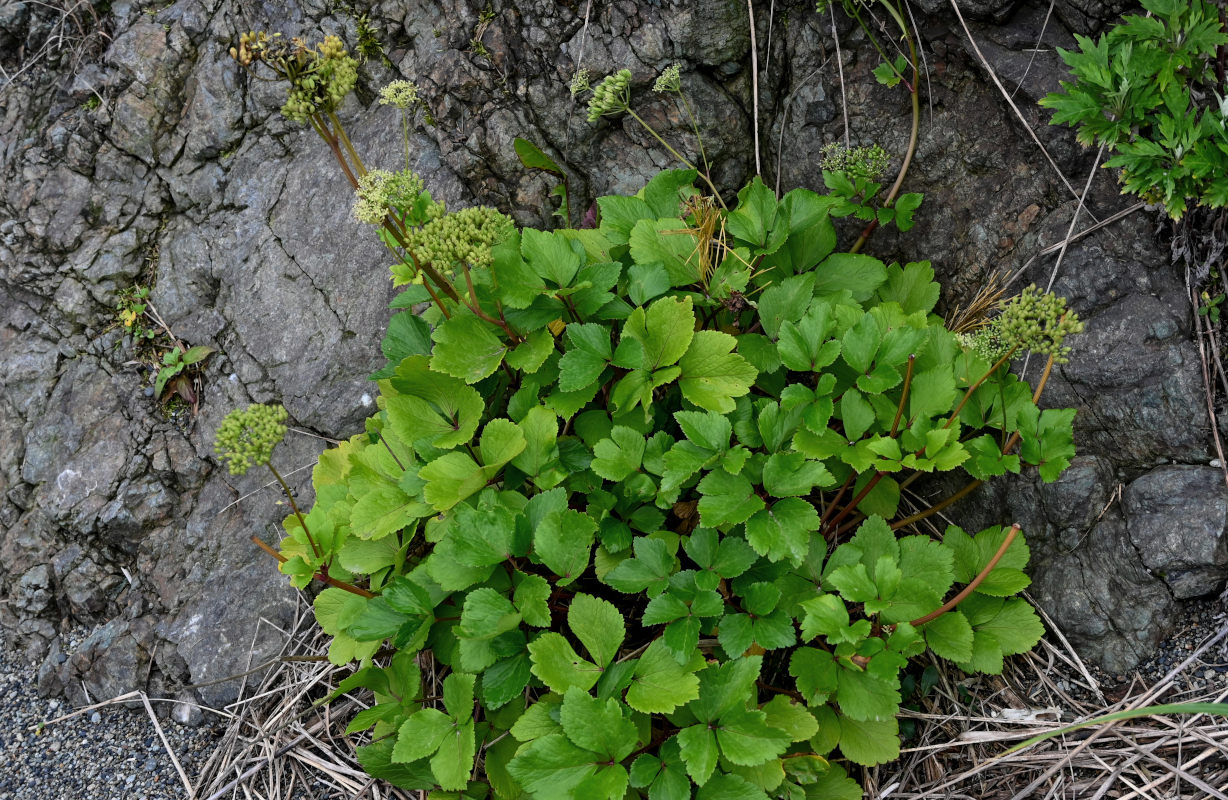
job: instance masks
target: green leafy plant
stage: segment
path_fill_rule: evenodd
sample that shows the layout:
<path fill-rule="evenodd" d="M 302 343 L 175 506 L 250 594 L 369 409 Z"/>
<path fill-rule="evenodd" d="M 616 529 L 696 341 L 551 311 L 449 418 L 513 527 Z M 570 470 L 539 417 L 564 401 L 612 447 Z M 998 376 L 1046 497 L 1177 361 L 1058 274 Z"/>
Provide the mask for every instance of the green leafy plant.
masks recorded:
<path fill-rule="evenodd" d="M 889 88 L 901 85 L 909 92 L 911 108 L 911 126 L 908 144 L 895 179 L 879 204 L 870 204 L 881 188 L 874 180 L 887 169 L 885 161 L 873 169 L 865 169 L 866 159 L 872 148 L 843 148 L 843 153 L 827 148 L 825 160 L 851 164 L 855 169 L 848 170 L 838 166 L 824 165 L 824 183 L 832 192 L 848 201 L 844 208 L 833 213 L 839 217 L 852 213 L 868 223 L 850 249 L 849 253 L 859 253 L 873 231 L 881 224 L 896 222 L 902 231 L 912 227 L 912 215 L 923 200 L 920 194 L 899 195 L 917 148 L 920 126 L 920 94 L 918 56 L 913 31 L 906 21 L 908 14 L 900 0 L 842 0 L 841 4 L 846 14 L 855 20 L 868 40 L 883 60 L 872 72 L 877 82 Z M 881 10 L 892 20 L 907 51 L 902 51 L 897 44 L 884 45 L 879 36 L 887 27 L 875 14 L 875 10 Z M 832 0 L 818 0 L 816 11 L 823 14 L 832 4 Z M 888 48 L 895 50 L 893 57 Z M 866 22 L 868 16 L 874 24 Z"/>
<path fill-rule="evenodd" d="M 160 368 L 155 380 L 154 393 L 156 397 L 161 397 L 168 384 L 184 374 L 185 370 L 203 361 L 216 350 L 202 345 L 191 346 L 185 350 L 179 344 L 162 355 Z"/>
<path fill-rule="evenodd" d="M 1035 466 L 1044 481 L 1055 480 L 1073 457 L 1072 410 L 1039 409 L 1038 395 L 1080 324 L 1060 299 L 1029 289 L 976 332 L 956 336 L 932 313 L 939 290 L 928 262 L 893 264 L 839 250 L 831 216 L 849 201 L 799 188 L 779 198 L 757 178 L 742 189 L 731 211 L 695 187 L 696 169 L 662 171 L 635 195 L 602 197 L 597 227 L 551 231 L 518 228 L 492 208 L 448 212 L 409 176 L 372 182 L 356 157 L 344 169 L 358 189 L 358 213 L 399 257 L 391 272 L 402 291 L 392 320 L 382 347 L 388 364 L 376 374 L 379 409 L 362 432 L 322 454 L 313 471 L 314 507 L 287 517 L 277 558 L 295 586 L 327 582 L 313 603 L 334 664 L 358 663 L 336 692 L 368 688 L 376 701 L 352 720 L 349 732 L 371 731 L 358 756 L 368 773 L 408 789 L 437 789 L 469 798 L 857 798 L 862 792 L 847 769 L 896 759 L 903 669 L 926 649 L 971 671 L 1000 673 L 1004 657 L 1031 649 L 1043 628 L 1021 592 L 1029 553 L 1018 526 L 929 536 L 907 530 L 950 501 L 911 513 L 902 500 L 905 488 L 928 474 L 965 473 L 968 491 L 990 477 Z M 224 422 L 217 447 L 233 468 L 269 463 L 285 414 L 250 410 Z M 1028 350 L 1049 356 L 1035 391 L 1007 370 L 1010 360 Z M 593 93 L 598 115 L 629 110 L 626 82 L 607 80 Z M 435 675 L 428 683 L 415 656 L 430 650 Z M 343 132 L 320 132 L 330 147 Z"/>
<path fill-rule="evenodd" d="M 152 340 L 159 331 L 146 323 L 146 312 L 148 307 L 149 287 L 136 285 L 122 290 L 118 294 L 116 313 L 119 324 L 123 327 L 124 331 L 135 340 Z"/>
<path fill-rule="evenodd" d="M 1217 5 L 1206 0 L 1143 0 L 1147 16 L 1131 15 L 1096 41 L 1076 34 L 1079 52 L 1058 49 L 1076 81 L 1061 83 L 1063 91 L 1045 96 L 1039 103 L 1055 112 L 1051 123 L 1075 126 L 1081 144 L 1106 147 L 1115 154 L 1104 165 L 1109 168 L 1120 168 L 1123 191 L 1163 204 L 1173 220 L 1182 217 L 1191 201 L 1211 207 L 1228 206 L 1228 91 L 1221 66 L 1217 74 L 1216 57 L 1228 43 Z"/>

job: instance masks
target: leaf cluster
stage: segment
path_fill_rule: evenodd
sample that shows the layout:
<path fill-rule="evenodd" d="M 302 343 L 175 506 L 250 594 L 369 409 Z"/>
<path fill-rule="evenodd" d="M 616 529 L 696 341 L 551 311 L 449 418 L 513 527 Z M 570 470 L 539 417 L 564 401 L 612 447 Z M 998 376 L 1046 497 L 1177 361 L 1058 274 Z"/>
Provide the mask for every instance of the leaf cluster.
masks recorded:
<path fill-rule="evenodd" d="M 318 622 L 332 638 L 329 659 L 360 666 L 338 691 L 366 687 L 377 701 L 349 726 L 373 734 L 359 756 L 369 773 L 408 789 L 437 788 L 469 798 L 859 798 L 841 760 L 871 766 L 897 757 L 901 672 L 926 648 L 970 671 L 999 672 L 1004 657 L 1033 647 L 1042 629 L 1029 604 L 1014 596 L 1026 586 L 1027 545 L 995 527 L 972 536 L 952 526 L 941 539 L 897 533 L 901 490 L 919 475 L 958 470 L 978 480 L 1036 465 L 1052 481 L 1072 458 L 1071 411 L 1039 410 L 1026 383 L 960 344 L 932 312 L 939 293 L 929 263 L 894 264 L 838 251 L 831 217 L 847 200 L 798 189 L 779 199 L 756 178 L 721 217 L 721 238 L 698 224 L 694 170 L 663 171 L 637 195 L 599 198 L 600 225 L 585 230 L 513 230 L 489 250 L 489 266 L 463 265 L 464 286 L 411 282 L 395 306 L 433 302 L 426 314 L 396 313 L 383 346 L 389 364 L 378 373 L 379 410 L 362 433 L 322 454 L 313 472 L 315 506 L 286 520 L 282 570 L 300 587 L 323 574 L 336 586 L 364 583 L 369 593 L 327 588 L 314 600 Z M 441 692 L 424 688 L 414 655 L 429 650 L 443 679 Z M 983 578 L 959 606 L 936 615 L 953 590 Z M 397 653 L 385 662 L 375 657 L 387 645 Z"/>
<path fill-rule="evenodd" d="M 1126 15 L 1123 22 L 1095 41 L 1077 34 L 1078 52 L 1058 49 L 1076 80 L 1061 83 L 1062 91 L 1045 96 L 1039 103 L 1055 112 L 1051 124 L 1067 124 L 1077 128 L 1077 139 L 1086 146 L 1104 145 L 1114 153 L 1104 166 L 1122 169 L 1123 191 L 1163 204 L 1173 219 L 1182 217 L 1190 200 L 1213 208 L 1228 205 L 1228 102 L 1214 68 L 1217 50 L 1228 43 L 1217 5 L 1207 0 L 1143 0 L 1148 16 Z"/>

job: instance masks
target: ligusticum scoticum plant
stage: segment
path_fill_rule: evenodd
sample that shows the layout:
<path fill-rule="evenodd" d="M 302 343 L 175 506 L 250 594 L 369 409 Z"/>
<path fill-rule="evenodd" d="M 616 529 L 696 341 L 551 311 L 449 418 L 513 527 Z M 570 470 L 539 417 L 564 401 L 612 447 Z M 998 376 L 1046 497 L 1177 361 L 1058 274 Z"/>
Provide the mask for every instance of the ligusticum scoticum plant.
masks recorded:
<path fill-rule="evenodd" d="M 596 227 L 545 231 L 517 227 L 493 210 L 446 212 L 422 189 L 385 198 L 384 216 L 370 212 L 366 170 L 340 146 L 343 130 L 316 127 L 359 190 L 361 212 L 398 256 L 393 281 L 404 287 L 382 346 L 388 364 L 376 374 L 379 409 L 362 432 L 323 453 L 313 471 L 314 506 L 287 519 L 278 557 L 296 587 L 327 580 L 313 603 L 334 664 L 356 666 L 336 692 L 369 689 L 375 701 L 350 722 L 349 733 L 370 732 L 358 756 L 369 773 L 406 789 L 441 789 L 450 797 L 745 800 L 861 797 L 849 769 L 896 759 L 902 672 L 926 650 L 971 672 L 1001 672 L 1004 658 L 1033 647 L 1043 628 L 1025 599 L 1027 547 L 1018 527 L 920 532 L 912 525 L 942 506 L 913 510 L 902 494 L 919 477 L 949 472 L 966 474 L 970 484 L 1032 466 L 1053 481 L 1073 457 L 1072 410 L 1039 409 L 1035 391 L 1007 370 L 1009 359 L 1030 349 L 1056 360 L 1079 323 L 1058 299 L 1032 292 L 1004 308 L 977 346 L 963 343 L 933 312 L 940 291 L 928 262 L 893 264 L 839 250 L 831 216 L 846 200 L 798 188 L 780 198 L 755 178 L 728 212 L 699 191 L 695 169 L 661 171 L 636 195 L 599 197 Z M 630 76 L 596 97 L 600 108 L 629 110 Z"/>

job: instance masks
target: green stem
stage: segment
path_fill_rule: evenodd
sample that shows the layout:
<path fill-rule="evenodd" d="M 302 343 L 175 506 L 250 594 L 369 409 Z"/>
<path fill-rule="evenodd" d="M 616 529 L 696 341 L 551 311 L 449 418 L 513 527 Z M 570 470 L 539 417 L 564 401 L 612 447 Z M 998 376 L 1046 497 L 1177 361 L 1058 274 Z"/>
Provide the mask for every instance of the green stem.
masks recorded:
<path fill-rule="evenodd" d="M 323 554 L 311 533 L 303 515 L 298 507 L 293 494 L 281 475 L 271 463 L 266 464 L 282 488 L 311 546 L 316 558 L 323 558 Z"/>
<path fill-rule="evenodd" d="M 336 116 L 334 112 L 330 111 L 328 115 L 333 127 L 353 162 L 359 177 L 364 175 L 368 172 L 352 144 L 341 122 Z"/>
<path fill-rule="evenodd" d="M 899 11 L 884 1 L 883 6 L 892 17 L 901 31 L 909 49 L 910 64 L 912 68 L 912 82 L 905 80 L 902 75 L 900 77 L 910 92 L 911 99 L 912 121 L 909 142 L 902 165 L 892 186 L 882 203 L 882 207 L 890 207 L 898 195 L 917 149 L 920 119 L 918 55 L 913 38 Z M 872 220 L 865 228 L 849 252 L 858 253 L 878 225 L 877 220 Z M 856 19 L 886 63 L 893 63 L 883 51 L 858 14 L 854 13 Z"/>
<path fill-rule="evenodd" d="M 636 121 L 648 132 L 679 161 L 688 169 L 694 169 L 704 179 L 722 207 L 728 208 L 722 199 L 719 192 L 708 175 L 697 169 L 693 163 L 685 158 L 637 114 L 628 107 L 627 114 Z"/>
<path fill-rule="evenodd" d="M 710 163 L 707 157 L 701 134 L 693 111 L 684 93 L 680 90 L 678 95 L 682 101 L 687 114 L 697 139 L 698 147 L 704 166 L 705 174 L 710 174 L 711 170 Z"/>

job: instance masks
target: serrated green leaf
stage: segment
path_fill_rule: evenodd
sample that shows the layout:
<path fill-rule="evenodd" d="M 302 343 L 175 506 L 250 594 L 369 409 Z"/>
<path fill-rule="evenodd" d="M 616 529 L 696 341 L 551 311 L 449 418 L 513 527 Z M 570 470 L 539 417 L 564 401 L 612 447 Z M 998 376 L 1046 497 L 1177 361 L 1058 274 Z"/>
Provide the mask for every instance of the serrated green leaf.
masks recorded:
<path fill-rule="evenodd" d="M 813 505 L 798 498 L 789 497 L 779 500 L 770 507 L 759 511 L 746 521 L 746 540 L 756 552 L 772 561 L 788 560 L 798 565 L 806 557 L 810 535 L 820 528 L 820 518 Z"/>
<path fill-rule="evenodd" d="M 803 454 L 794 452 L 776 452 L 768 457 L 763 468 L 763 488 L 774 497 L 798 497 L 808 495 L 815 486 L 827 487 L 835 483 L 835 478 L 821 461 L 807 460 Z"/>
<path fill-rule="evenodd" d="M 439 511 L 445 511 L 481 489 L 486 485 L 487 478 L 483 469 L 466 453 L 450 452 L 421 467 L 418 474 L 427 483 L 423 491 L 424 499 Z"/>
<path fill-rule="evenodd" d="M 436 344 L 430 362 L 431 369 L 461 379 L 468 384 L 472 384 L 492 374 L 502 362 L 509 348 L 497 337 L 494 327 L 473 315 L 457 313 L 434 329 L 432 336 Z"/>
<path fill-rule="evenodd" d="M 697 488 L 701 495 L 698 505 L 702 524 L 706 527 L 719 528 L 726 527 L 745 521 L 765 507 L 764 501 L 754 493 L 754 488 L 748 479 L 740 475 L 732 475 L 722 470 L 714 470 L 706 475 L 700 482 Z"/>
<path fill-rule="evenodd" d="M 561 732 L 535 739 L 520 749 L 508 765 L 508 771 L 530 796 L 544 798 L 568 798 L 573 796 L 572 791 L 586 778 L 595 773 L 598 755 L 573 745 Z"/>
<path fill-rule="evenodd" d="M 399 728 L 396 743 L 392 751 L 391 757 L 394 762 L 406 763 L 425 758 L 438 750 L 445 737 L 454 732 L 455 722 L 444 713 L 432 708 L 426 708 L 418 711 L 405 720 Z"/>
<path fill-rule="evenodd" d="M 679 665 L 662 640 L 658 639 L 651 643 L 637 662 L 631 685 L 627 690 L 626 701 L 632 708 L 643 713 L 670 713 L 678 706 L 686 704 L 698 696 L 699 681 L 690 665 Z"/>
<path fill-rule="evenodd" d="M 881 720 L 856 720 L 844 716 L 840 717 L 840 748 L 845 757 L 855 763 L 867 766 L 872 766 L 896 760 L 899 756 L 898 721 L 893 717 Z"/>
<path fill-rule="evenodd" d="M 518 626 L 522 617 L 510 600 L 495 589 L 484 587 L 470 592 L 465 599 L 457 634 L 472 639 L 490 639 Z"/>
<path fill-rule="evenodd" d="M 958 663 L 970 661 L 972 657 L 973 631 L 967 620 L 961 613 L 949 612 L 939 616 L 919 629 L 924 635 L 927 646 L 938 656 Z"/>
<path fill-rule="evenodd" d="M 389 382 L 394 392 L 385 393 L 388 425 L 401 440 L 413 444 L 423 443 L 439 449 L 449 449 L 469 441 L 475 432 L 485 407 L 480 395 L 461 380 L 429 369 L 427 356 L 414 355 L 406 358 L 399 364 Z"/>
<path fill-rule="evenodd" d="M 632 473 L 640 469 L 645 450 L 646 443 L 643 435 L 632 429 L 624 426 L 615 426 L 611 429 L 610 437 L 599 441 L 594 447 L 594 458 L 589 467 L 602 478 L 617 482 L 623 481 Z"/>
<path fill-rule="evenodd" d="M 509 366 L 528 374 L 536 373 L 554 351 L 555 345 L 554 337 L 548 329 L 543 328 L 531 333 L 505 357 Z"/>
<path fill-rule="evenodd" d="M 783 731 L 795 742 L 808 740 L 818 732 L 819 724 L 811 713 L 803 706 L 790 700 L 786 695 L 778 694 L 762 707 L 768 725 Z"/>
<path fill-rule="evenodd" d="M 560 390 L 568 392 L 586 388 L 594 383 L 613 357 L 609 327 L 596 323 L 571 323 L 566 330 L 570 344 L 559 363 L 560 371 L 558 386 Z"/>
<path fill-rule="evenodd" d="M 589 515 L 569 509 L 548 513 L 534 531 L 533 547 L 535 552 L 546 566 L 559 576 L 558 585 L 567 585 L 580 576 L 587 567 L 597 525 Z"/>
<path fill-rule="evenodd" d="M 551 623 L 551 618 L 547 602 L 551 591 L 549 583 L 541 576 L 531 574 L 517 573 L 517 582 L 513 597 L 513 602 L 525 622 L 530 625 L 537 627 L 549 627 Z"/>
<path fill-rule="evenodd" d="M 635 223 L 629 234 L 628 242 L 633 260 L 641 264 L 660 263 L 668 275 L 671 286 L 680 287 L 700 282 L 699 261 L 699 249 L 694 235 L 688 230 L 688 226 L 679 219 L 667 217 L 660 219 L 642 219 Z"/>
<path fill-rule="evenodd" d="M 783 753 L 792 741 L 788 733 L 770 726 L 766 723 L 766 714 L 760 710 L 735 707 L 721 716 L 716 729 L 716 737 L 723 757 L 735 764 L 752 766 L 763 763 Z"/>
<path fill-rule="evenodd" d="M 635 725 L 623 714 L 620 703 L 612 698 L 602 701 L 577 688 L 573 687 L 567 690 L 560 713 L 564 733 L 573 744 L 603 756 L 613 762 L 620 762 L 636 747 L 637 733 Z"/>
<path fill-rule="evenodd" d="M 568 612 L 568 626 L 585 647 L 598 665 L 604 667 L 612 662 L 622 644 L 625 637 L 625 622 L 622 615 L 611 602 L 581 593 L 573 596 Z"/>
<path fill-rule="evenodd" d="M 725 414 L 734 410 L 733 399 L 747 394 L 758 373 L 744 358 L 733 352 L 737 341 L 732 335 L 717 331 L 703 330 L 694 334 L 689 347 L 678 363 L 681 370 L 679 386 L 685 399 L 704 409 Z"/>
<path fill-rule="evenodd" d="M 589 690 L 597 683 L 602 671 L 597 665 L 579 656 L 563 636 L 554 632 L 547 632 L 528 644 L 533 673 L 552 690 L 561 694 L 571 687 L 577 687 L 585 691 Z"/>

